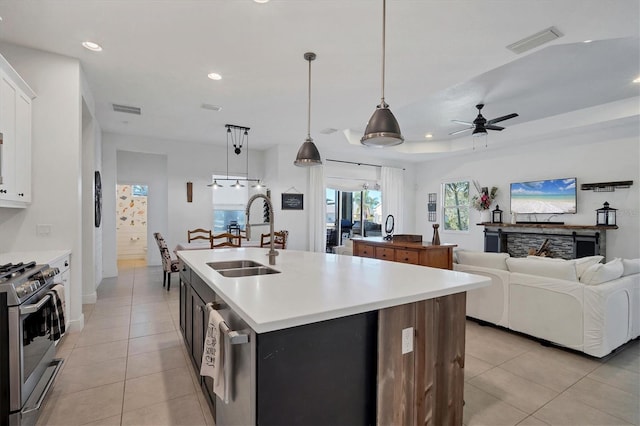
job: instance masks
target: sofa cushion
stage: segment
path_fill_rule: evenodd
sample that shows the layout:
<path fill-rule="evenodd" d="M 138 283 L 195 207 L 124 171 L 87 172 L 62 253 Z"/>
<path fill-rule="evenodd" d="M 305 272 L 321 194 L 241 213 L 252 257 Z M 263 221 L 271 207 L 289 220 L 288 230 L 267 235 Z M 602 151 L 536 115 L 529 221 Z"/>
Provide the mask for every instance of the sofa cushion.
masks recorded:
<path fill-rule="evenodd" d="M 505 260 L 509 257 L 509 253 L 492 253 L 473 251 L 459 250 L 457 253 L 457 259 L 458 263 L 468 265 L 489 268 L 503 270 L 508 270 Z"/>
<path fill-rule="evenodd" d="M 599 255 L 593 256 L 589 256 L 576 259 L 567 260 L 559 258 L 553 258 L 541 256 L 535 256 L 529 255 L 527 259 L 547 261 L 562 262 L 567 262 L 574 263 L 576 268 L 576 275 L 578 280 L 589 267 L 602 261 L 604 257 Z"/>
<path fill-rule="evenodd" d="M 624 269 L 622 260 L 620 258 L 616 258 L 605 264 L 600 263 L 590 266 L 583 274 L 580 280 L 583 284 L 590 285 L 596 285 L 619 278 L 622 276 Z"/>
<path fill-rule="evenodd" d="M 622 259 L 623 267 L 623 272 L 622 276 L 625 276 L 640 273 L 640 258 L 636 259 Z"/>
<path fill-rule="evenodd" d="M 573 281 L 577 281 L 576 267 L 574 263 L 566 261 L 543 261 L 525 258 L 508 258 L 506 261 L 509 271 L 511 272 L 527 274 Z"/>
<path fill-rule="evenodd" d="M 588 268 L 601 262 L 605 257 L 598 255 L 596 256 L 589 256 L 572 260 L 576 266 L 576 271 L 578 279 L 580 279 Z"/>

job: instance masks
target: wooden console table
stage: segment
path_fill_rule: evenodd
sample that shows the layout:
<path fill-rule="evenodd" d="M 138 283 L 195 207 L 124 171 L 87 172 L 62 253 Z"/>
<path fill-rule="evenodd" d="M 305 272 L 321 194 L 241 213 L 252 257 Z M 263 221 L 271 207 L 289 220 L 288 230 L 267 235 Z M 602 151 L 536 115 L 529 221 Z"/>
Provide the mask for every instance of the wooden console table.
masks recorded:
<path fill-rule="evenodd" d="M 453 248 L 457 246 L 453 244 L 433 245 L 421 242 L 408 242 L 386 241 L 380 237 L 373 238 L 353 239 L 353 252 L 355 256 L 366 257 L 412 264 L 434 267 L 444 269 L 452 269 L 453 261 Z"/>

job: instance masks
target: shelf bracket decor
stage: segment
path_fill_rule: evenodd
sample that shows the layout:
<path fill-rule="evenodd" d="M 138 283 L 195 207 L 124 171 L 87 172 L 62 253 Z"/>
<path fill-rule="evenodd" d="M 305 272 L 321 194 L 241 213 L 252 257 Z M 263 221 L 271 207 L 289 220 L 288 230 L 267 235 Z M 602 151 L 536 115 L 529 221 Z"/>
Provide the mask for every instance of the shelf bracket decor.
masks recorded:
<path fill-rule="evenodd" d="M 616 188 L 620 189 L 624 188 L 628 188 L 632 186 L 634 180 L 630 180 L 626 181 L 605 182 L 581 184 L 581 190 L 592 190 L 595 192 L 614 192 Z"/>

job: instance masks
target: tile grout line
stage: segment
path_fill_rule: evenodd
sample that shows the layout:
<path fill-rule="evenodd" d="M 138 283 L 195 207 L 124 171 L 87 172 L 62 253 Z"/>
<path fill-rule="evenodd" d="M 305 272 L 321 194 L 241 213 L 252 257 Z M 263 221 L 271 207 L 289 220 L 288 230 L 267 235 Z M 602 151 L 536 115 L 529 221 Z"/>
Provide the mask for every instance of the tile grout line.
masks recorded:
<path fill-rule="evenodd" d="M 120 413 L 120 425 L 123 425 L 124 409 L 127 377 L 129 352 L 130 342 L 130 338 L 127 341 L 127 348 L 125 358 L 125 372 L 123 380 L 123 384 L 122 399 Z M 129 314 L 129 329 L 128 336 L 130 337 L 130 330 L 133 312 L 132 304 Z M 135 285 L 135 274 L 134 272 L 133 283 L 131 287 L 131 303 L 133 304 L 133 296 Z M 135 273 L 135 266 L 134 271 Z"/>

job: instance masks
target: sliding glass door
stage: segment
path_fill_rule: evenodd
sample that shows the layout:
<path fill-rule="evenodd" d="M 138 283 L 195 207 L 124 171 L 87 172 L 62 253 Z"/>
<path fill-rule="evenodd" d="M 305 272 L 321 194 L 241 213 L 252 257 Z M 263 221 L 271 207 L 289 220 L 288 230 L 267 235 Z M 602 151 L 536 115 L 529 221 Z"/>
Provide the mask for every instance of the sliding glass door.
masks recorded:
<path fill-rule="evenodd" d="M 360 191 L 342 191 L 331 188 L 326 188 L 326 220 L 327 238 L 326 242 L 327 252 L 332 252 L 335 246 L 344 244 L 345 240 L 354 236 L 359 237 L 380 236 L 382 219 L 381 206 L 382 193 L 378 190 L 364 189 Z"/>

